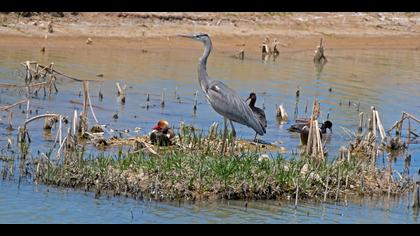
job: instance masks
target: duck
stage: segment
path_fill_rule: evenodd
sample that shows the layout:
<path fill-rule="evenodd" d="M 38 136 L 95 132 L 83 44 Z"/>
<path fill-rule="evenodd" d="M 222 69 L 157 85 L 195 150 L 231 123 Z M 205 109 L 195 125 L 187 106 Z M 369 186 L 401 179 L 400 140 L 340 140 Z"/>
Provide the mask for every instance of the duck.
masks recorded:
<path fill-rule="evenodd" d="M 264 110 L 255 106 L 255 105 L 257 98 L 256 93 L 252 92 L 246 100 L 246 101 L 250 100 L 249 105 L 254 114 L 258 119 L 259 123 L 265 128 L 267 128 L 267 123 L 266 116 Z M 255 142 L 257 137 L 257 132 L 254 139 Z"/>
<path fill-rule="evenodd" d="M 306 122 L 300 122 L 292 125 L 288 130 L 292 132 L 296 132 L 300 133 L 300 136 L 301 142 L 303 145 L 307 145 L 309 134 L 310 121 L 309 120 Z M 323 123 L 322 123 L 320 128 L 319 129 L 320 135 L 322 139 L 324 133 L 325 135 L 326 133 L 328 128 L 332 134 L 332 125 L 333 125 L 331 121 L 328 120 Z"/>
<path fill-rule="evenodd" d="M 159 120 L 156 126 L 153 127 L 152 130 L 149 135 L 150 137 L 151 142 L 153 145 L 166 146 L 172 145 L 172 140 L 175 136 L 175 133 L 172 128 L 169 128 L 169 123 L 165 120 Z"/>

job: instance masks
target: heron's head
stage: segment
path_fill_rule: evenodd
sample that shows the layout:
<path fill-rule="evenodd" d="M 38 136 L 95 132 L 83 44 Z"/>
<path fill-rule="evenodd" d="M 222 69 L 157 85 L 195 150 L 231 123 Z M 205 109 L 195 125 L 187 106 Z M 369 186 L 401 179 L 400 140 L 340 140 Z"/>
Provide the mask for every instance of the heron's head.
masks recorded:
<path fill-rule="evenodd" d="M 193 39 L 205 43 L 207 42 L 210 41 L 210 38 L 208 34 L 203 33 L 199 33 L 197 34 L 183 34 L 177 36 Z"/>

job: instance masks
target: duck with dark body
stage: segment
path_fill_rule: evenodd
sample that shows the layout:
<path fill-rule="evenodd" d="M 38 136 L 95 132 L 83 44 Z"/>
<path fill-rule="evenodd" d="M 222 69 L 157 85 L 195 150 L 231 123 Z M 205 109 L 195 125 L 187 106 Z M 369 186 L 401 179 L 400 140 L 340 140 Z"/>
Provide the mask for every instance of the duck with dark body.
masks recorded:
<path fill-rule="evenodd" d="M 169 124 L 168 122 L 164 120 L 160 120 L 157 125 L 153 128 L 151 133 L 150 134 L 150 139 L 152 144 L 154 145 L 163 146 L 167 146 L 172 145 L 172 140 L 175 136 L 173 129 L 169 128 Z"/>
<path fill-rule="evenodd" d="M 306 121 L 308 122 L 301 122 L 294 124 L 290 127 L 287 129 L 292 132 L 296 132 L 300 133 L 300 138 L 303 145 L 307 145 L 309 134 L 310 121 Z M 330 121 L 324 121 L 326 122 L 322 123 L 320 128 L 319 129 L 320 135 L 322 139 L 324 133 L 325 135 L 326 133 L 328 128 L 332 133 L 332 122 Z"/>
<path fill-rule="evenodd" d="M 260 108 L 255 106 L 255 105 L 257 98 L 255 93 L 250 93 L 249 97 L 245 100 L 247 101 L 250 100 L 249 105 L 249 106 L 253 112 L 257 117 L 260 123 L 260 125 L 264 127 L 265 128 L 267 128 L 267 123 L 266 116 L 264 110 Z M 256 133 L 254 139 L 255 142 L 257 142 L 257 137 L 258 133 Z"/>

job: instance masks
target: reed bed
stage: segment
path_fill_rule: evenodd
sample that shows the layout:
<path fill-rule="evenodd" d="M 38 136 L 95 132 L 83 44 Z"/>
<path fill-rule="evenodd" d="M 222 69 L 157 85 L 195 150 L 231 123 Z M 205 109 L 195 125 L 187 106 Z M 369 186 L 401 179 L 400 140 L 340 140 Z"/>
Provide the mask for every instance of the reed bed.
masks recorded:
<path fill-rule="evenodd" d="M 347 157 L 338 157 L 330 162 L 303 156 L 286 158 L 278 152 L 264 152 L 268 149 L 261 149 L 261 145 L 251 145 L 244 141 L 235 142 L 235 152 L 221 155 L 217 148 L 221 140 L 221 134 L 217 132 L 212 138 L 212 130 L 206 135 L 198 135 L 184 127 L 188 132 L 181 131 L 176 145 L 166 147 L 144 146 L 139 143 L 148 141 L 143 139 L 118 143 L 120 150 L 112 154 L 85 155 L 83 147 L 74 149 L 58 161 L 43 153 L 36 161 L 35 180 L 40 183 L 73 188 L 95 192 L 97 196 L 104 195 L 120 195 L 143 199 L 172 200 L 241 199 L 246 200 L 269 199 L 293 199 L 298 200 L 308 198 L 323 200 L 332 199 L 339 200 L 348 195 L 365 195 L 384 194 L 399 195 L 412 189 L 413 185 L 408 177 L 388 178 L 389 174 L 388 169 L 380 169 L 370 163 L 374 160 L 352 154 Z M 122 145 L 131 145 L 136 142 L 140 148 L 123 151 Z"/>

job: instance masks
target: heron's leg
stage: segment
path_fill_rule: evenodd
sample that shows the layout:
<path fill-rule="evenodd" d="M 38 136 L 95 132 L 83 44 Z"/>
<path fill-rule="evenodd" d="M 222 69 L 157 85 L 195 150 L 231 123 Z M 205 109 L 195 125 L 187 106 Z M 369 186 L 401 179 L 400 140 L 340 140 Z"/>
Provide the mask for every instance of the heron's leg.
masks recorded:
<path fill-rule="evenodd" d="M 222 146 L 221 153 L 223 156 L 225 147 L 226 142 L 227 132 L 227 119 L 228 118 L 224 117 L 224 130 L 223 137 Z"/>
<path fill-rule="evenodd" d="M 256 133 L 254 138 L 254 142 L 257 143 L 258 143 L 257 136 L 258 133 Z"/>
<path fill-rule="evenodd" d="M 236 136 L 236 131 L 233 124 L 232 120 L 229 119 L 232 130 L 232 136 L 231 151 L 232 155 L 234 151 L 235 140 Z"/>
<path fill-rule="evenodd" d="M 236 137 L 236 131 L 233 124 L 232 120 L 229 120 L 231 125 L 232 130 L 232 134 L 235 139 Z"/>

